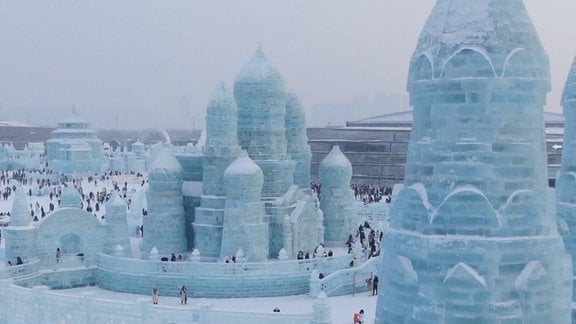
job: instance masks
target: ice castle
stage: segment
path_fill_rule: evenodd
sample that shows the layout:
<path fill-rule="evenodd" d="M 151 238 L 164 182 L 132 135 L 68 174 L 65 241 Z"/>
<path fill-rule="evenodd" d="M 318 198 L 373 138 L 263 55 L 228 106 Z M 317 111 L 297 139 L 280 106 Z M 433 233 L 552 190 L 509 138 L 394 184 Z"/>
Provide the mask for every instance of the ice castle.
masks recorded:
<path fill-rule="evenodd" d="M 310 187 L 310 149 L 307 143 L 304 111 L 297 97 L 286 89 L 281 75 L 258 49 L 236 78 L 232 92 L 223 84 L 217 86 L 207 107 L 205 139 L 202 152 L 191 151 L 177 152 L 168 144 L 158 144 L 151 149 L 148 170 L 149 182 L 133 195 L 132 208 L 127 211 L 125 201 L 115 191 L 106 205 L 105 220 L 100 220 L 82 209 L 81 196 L 70 186 L 62 191 L 60 208 L 37 222 L 31 222 L 24 190 L 17 189 L 12 212 L 12 221 L 5 231 L 6 260 L 18 265 L 0 268 L 0 279 L 10 278 L 15 285 L 8 288 L 20 291 L 15 294 L 0 293 L 0 298 L 6 301 L 5 314 L 16 313 L 27 298 L 35 298 L 39 312 L 25 316 L 0 315 L 0 322 L 76 322 L 85 320 L 137 322 L 145 319 L 149 322 L 170 322 L 225 323 L 231 321 L 214 319 L 195 310 L 176 312 L 149 311 L 139 306 L 102 304 L 96 309 L 88 309 L 93 302 L 83 302 L 80 310 L 62 320 L 57 313 L 44 313 L 39 309 L 50 308 L 50 301 L 32 296 L 48 291 L 94 285 L 110 291 L 147 295 L 154 286 L 165 295 L 176 296 L 182 284 L 188 288 L 190 298 L 223 298 L 284 296 L 311 293 L 311 297 L 346 294 L 367 288 L 364 281 L 358 289 L 352 279 L 357 274 L 375 273 L 379 257 L 363 262 L 359 253 L 329 255 L 321 244 L 327 236 L 343 247 L 349 233 L 353 233 L 355 218 L 353 194 L 350 188 L 351 164 L 337 147 L 323 161 L 320 170 L 325 188 L 325 198 L 322 205 Z M 74 120 L 61 123 L 49 145 L 55 165 L 61 164 L 63 172 L 73 172 L 76 163 L 92 161 L 86 141 L 100 144 L 92 135 L 87 123 Z M 298 323 L 331 323 L 325 300 L 319 298 L 315 304 L 313 316 L 298 317 Z M 283 315 L 275 317 L 275 323 L 294 323 L 296 316 Z M 143 239 L 131 237 L 139 221 L 143 226 Z M 254 318 L 241 318 L 232 313 L 238 323 L 254 322 Z M 185 262 L 170 262 L 173 255 L 182 255 Z M 296 259 L 299 251 L 310 254 L 310 258 Z M 74 154 L 76 148 L 85 153 L 81 158 Z M 204 311 L 215 316 L 224 316 L 222 312 Z M 148 215 L 138 215 L 144 205 Z M 319 280 L 319 272 L 327 277 Z M 57 250 L 62 258 L 54 257 Z M 65 309 L 72 309 L 68 302 Z"/>
<path fill-rule="evenodd" d="M 547 187 L 543 121 L 543 106 L 550 87 L 548 60 L 522 0 L 438 0 L 425 25 L 410 64 L 408 89 L 414 112 L 414 121 L 407 160 L 405 184 L 391 211 L 391 227 L 384 237 L 381 285 L 376 317 L 376 323 L 569 323 L 571 319 L 572 265 L 556 226 L 553 195 Z M 564 99 L 571 98 L 569 89 Z"/>
<path fill-rule="evenodd" d="M 75 109 L 72 116 L 58 123 L 57 129 L 52 132 L 52 138 L 46 141 L 47 161 L 54 172 L 70 174 L 74 172 L 82 174 L 93 174 L 101 171 L 102 163 L 102 141 L 98 138 L 95 130 L 91 129 L 89 122 L 77 116 Z"/>

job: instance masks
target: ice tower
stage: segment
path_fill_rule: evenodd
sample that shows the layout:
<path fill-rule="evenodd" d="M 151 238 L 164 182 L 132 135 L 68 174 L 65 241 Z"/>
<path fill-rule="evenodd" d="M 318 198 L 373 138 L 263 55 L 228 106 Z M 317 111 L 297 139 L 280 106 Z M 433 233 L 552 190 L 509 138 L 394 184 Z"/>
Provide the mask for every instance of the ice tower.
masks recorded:
<path fill-rule="evenodd" d="M 120 197 L 118 193 L 113 192 L 109 200 L 106 205 L 106 215 L 105 213 L 107 236 L 106 243 L 104 252 L 111 255 L 118 251 L 118 246 L 121 246 L 122 256 L 125 257 L 131 257 L 131 249 L 128 234 L 126 230 L 128 226 L 127 217 L 126 204 L 124 200 Z"/>
<path fill-rule="evenodd" d="M 287 145 L 287 151 L 290 156 L 297 163 L 294 175 L 294 184 L 303 189 L 309 188 L 310 184 L 311 150 L 308 144 L 308 140 L 306 132 L 306 120 L 305 113 L 300 101 L 294 92 L 288 91 L 286 99 L 286 111 L 285 122 Z"/>
<path fill-rule="evenodd" d="M 196 210 L 194 225 L 195 237 L 195 248 L 199 250 L 203 256 L 216 258 L 220 255 L 220 244 L 222 237 L 222 232 L 224 213 L 224 207 L 226 200 L 224 189 L 224 170 L 238 157 L 240 150 L 237 139 L 237 108 L 230 92 L 224 84 L 220 84 L 214 92 L 207 108 L 206 125 L 206 142 L 204 147 L 203 166 L 203 194 L 201 198 L 201 205 Z"/>
<path fill-rule="evenodd" d="M 563 236 L 567 251 L 571 253 L 573 263 L 576 259 L 576 58 L 572 65 L 564 90 L 562 98 L 562 103 L 564 110 L 565 122 L 561 170 L 556 184 L 557 192 L 557 214 L 561 232 Z M 576 293 L 573 293 L 573 299 L 576 300 Z"/>
<path fill-rule="evenodd" d="M 234 83 L 234 96 L 238 109 L 238 139 L 240 145 L 263 171 L 264 179 L 262 194 L 263 198 L 272 198 L 282 196 L 293 183 L 296 164 L 287 153 L 287 145 L 285 129 L 286 101 L 286 93 L 283 79 L 277 69 L 271 65 L 259 48 L 253 57 L 241 70 Z"/>
<path fill-rule="evenodd" d="M 547 209 L 548 195 L 544 138 L 543 106 L 550 87 L 548 60 L 521 0 L 438 0 L 422 32 L 410 66 L 408 89 L 414 112 L 414 120 L 407 160 L 405 185 L 391 210 L 391 227 L 384 237 L 381 284 L 376 317 L 376 323 L 503 323 L 571 323 L 572 266 L 556 227 L 553 211 Z"/>
<path fill-rule="evenodd" d="M 169 255 L 172 253 L 183 253 L 187 251 L 187 243 L 185 230 L 182 188 L 182 168 L 172 153 L 169 147 L 166 146 L 161 148 L 156 157 L 149 167 L 149 190 L 147 193 L 148 211 L 148 215 L 143 218 L 144 233 L 143 246 L 143 251 L 148 254 L 154 246 L 161 255 Z"/>
<path fill-rule="evenodd" d="M 14 200 L 11 211 L 11 217 L 9 226 L 4 230 L 5 248 L 5 254 L 6 260 L 11 262 L 12 264 L 16 264 L 17 257 L 21 257 L 24 262 L 28 262 L 33 258 L 37 257 L 36 244 L 37 229 L 32 225 L 32 221 L 27 203 L 25 191 L 22 187 L 18 187 L 15 193 Z"/>
<path fill-rule="evenodd" d="M 325 233 L 324 234 L 326 242 L 333 243 L 340 243 L 346 240 L 349 234 L 354 233 L 354 194 L 350 187 L 350 183 L 352 175 L 352 166 L 350 162 L 341 151 L 338 146 L 334 146 L 330 152 L 322 161 L 319 168 L 319 174 L 322 185 L 322 194 L 320 202 L 320 207 L 323 212 Z"/>
<path fill-rule="evenodd" d="M 264 179 L 262 171 L 248 156 L 244 150 L 241 155 L 225 170 L 224 181 L 226 196 L 226 203 L 224 215 L 221 256 L 234 255 L 241 248 L 249 262 L 261 262 L 267 259 L 269 251 L 269 234 L 268 225 L 265 221 L 266 217 L 264 204 L 261 200 L 261 192 Z"/>

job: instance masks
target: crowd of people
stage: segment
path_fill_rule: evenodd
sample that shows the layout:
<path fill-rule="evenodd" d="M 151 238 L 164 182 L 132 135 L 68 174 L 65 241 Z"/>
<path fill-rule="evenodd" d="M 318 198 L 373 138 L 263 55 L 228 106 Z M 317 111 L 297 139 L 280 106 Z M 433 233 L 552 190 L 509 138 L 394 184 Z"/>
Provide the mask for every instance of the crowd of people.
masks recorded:
<path fill-rule="evenodd" d="M 354 193 L 355 201 L 362 201 L 365 205 L 373 203 L 379 203 L 383 198 L 386 203 L 390 203 L 392 198 L 392 188 L 389 184 L 382 185 L 360 184 L 353 183 L 349 185 L 351 189 Z M 310 187 L 320 201 L 322 195 L 322 183 L 318 181 L 313 181 L 310 183 Z"/>

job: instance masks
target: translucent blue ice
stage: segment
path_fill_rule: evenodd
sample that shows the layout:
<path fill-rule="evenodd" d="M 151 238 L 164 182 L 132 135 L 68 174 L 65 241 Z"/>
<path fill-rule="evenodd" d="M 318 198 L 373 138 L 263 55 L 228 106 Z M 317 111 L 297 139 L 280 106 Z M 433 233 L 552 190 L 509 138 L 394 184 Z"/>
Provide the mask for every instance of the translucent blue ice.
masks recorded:
<path fill-rule="evenodd" d="M 414 122 L 407 159 L 405 184 L 391 210 L 391 227 L 384 238 L 381 286 L 377 309 L 377 323 L 571 323 L 572 266 L 557 228 L 553 210 L 549 208 L 553 196 L 547 188 L 547 175 L 544 139 L 543 106 L 550 86 L 548 60 L 521 0 L 438 0 L 422 32 L 410 66 L 408 88 L 414 112 Z"/>

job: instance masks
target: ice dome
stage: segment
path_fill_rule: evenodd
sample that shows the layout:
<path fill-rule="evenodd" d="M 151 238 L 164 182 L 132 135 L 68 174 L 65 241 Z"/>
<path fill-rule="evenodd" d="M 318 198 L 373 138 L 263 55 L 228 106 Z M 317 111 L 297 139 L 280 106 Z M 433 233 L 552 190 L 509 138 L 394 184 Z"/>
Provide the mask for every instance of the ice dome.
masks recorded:
<path fill-rule="evenodd" d="M 232 96 L 232 95 L 227 87 L 224 83 L 220 83 L 216 88 L 213 93 L 207 108 L 207 115 L 214 115 L 221 116 L 236 115 L 237 108 Z"/>
<path fill-rule="evenodd" d="M 75 188 L 68 186 L 67 185 L 62 192 L 60 199 L 61 199 L 60 206 L 62 208 L 67 207 L 76 208 L 80 208 L 82 203 L 81 204 L 82 199 L 80 194 L 79 193 Z"/>
<path fill-rule="evenodd" d="M 562 100 L 564 104 L 565 101 L 569 101 L 576 100 L 576 57 L 573 62 L 567 79 L 563 93 Z"/>
<path fill-rule="evenodd" d="M 281 94 L 283 98 L 285 94 L 284 82 L 282 77 L 278 70 L 271 64 L 265 56 L 261 48 L 259 47 L 251 60 L 244 65 L 235 80 L 234 89 L 235 95 L 238 90 L 249 88 L 258 87 L 259 90 L 271 92 L 279 95 Z"/>
<path fill-rule="evenodd" d="M 149 176 L 150 180 L 166 180 L 176 178 L 181 178 L 183 171 L 181 166 L 167 145 L 158 152 L 155 158 L 150 165 L 149 170 Z"/>
<path fill-rule="evenodd" d="M 248 155 L 246 151 L 242 151 L 240 155 L 224 172 L 224 178 L 226 197 L 234 199 L 247 198 L 249 197 L 258 200 L 263 186 L 264 178 L 262 170 Z"/>
<path fill-rule="evenodd" d="M 320 165 L 319 170 L 321 180 L 322 179 L 328 179 L 332 182 L 337 179 L 341 179 L 344 181 L 350 181 L 352 174 L 352 167 L 350 161 L 346 157 L 341 151 L 338 146 L 334 146 L 330 152 L 323 160 Z M 337 175 L 337 177 L 333 176 Z"/>
<path fill-rule="evenodd" d="M 472 0 L 438 0 L 430 15 L 420 36 L 410 67 L 409 82 L 440 78 L 477 77 L 533 77 L 549 79 L 548 60 L 522 0 L 486 0 L 482 1 Z"/>

